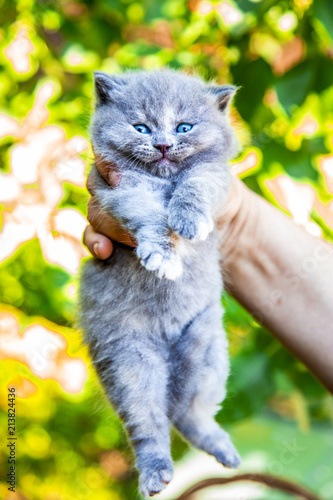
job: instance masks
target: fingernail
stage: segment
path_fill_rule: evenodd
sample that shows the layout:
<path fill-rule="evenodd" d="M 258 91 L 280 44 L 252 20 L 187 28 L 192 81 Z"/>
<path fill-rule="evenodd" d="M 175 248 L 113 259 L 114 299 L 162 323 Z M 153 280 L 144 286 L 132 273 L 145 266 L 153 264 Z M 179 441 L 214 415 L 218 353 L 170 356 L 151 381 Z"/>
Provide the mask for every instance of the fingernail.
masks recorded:
<path fill-rule="evenodd" d="M 94 252 L 97 257 L 100 257 L 98 251 L 98 246 L 99 246 L 97 242 L 93 245 L 93 250 Z"/>
<path fill-rule="evenodd" d="M 117 169 L 110 169 L 109 174 L 109 181 L 112 186 L 113 187 L 117 187 L 120 183 L 121 179 L 121 175 Z"/>

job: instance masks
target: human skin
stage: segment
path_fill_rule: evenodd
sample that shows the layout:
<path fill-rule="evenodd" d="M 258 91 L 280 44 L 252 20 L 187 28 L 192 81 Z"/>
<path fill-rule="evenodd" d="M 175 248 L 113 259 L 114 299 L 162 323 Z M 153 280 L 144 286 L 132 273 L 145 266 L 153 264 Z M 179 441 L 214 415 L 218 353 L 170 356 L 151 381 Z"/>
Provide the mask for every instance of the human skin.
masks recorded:
<path fill-rule="evenodd" d="M 305 364 L 308 368 L 329 391 L 333 393 L 333 246 L 309 234 L 302 228 L 297 225 L 286 215 L 247 188 L 239 179 L 234 177 L 228 201 L 217 223 L 220 236 L 221 262 L 226 290 L 233 296 L 292 353 Z M 84 243 L 95 257 L 106 259 L 113 253 L 112 239 L 135 247 L 135 242 L 121 225 L 110 216 L 103 214 L 93 195 L 94 187 L 88 183 L 88 189 L 92 195 L 88 207 L 88 219 L 90 223 L 84 234 Z M 111 185 L 115 185 L 119 179 L 112 170 L 108 170 L 106 165 L 101 163 L 98 168 Z"/>

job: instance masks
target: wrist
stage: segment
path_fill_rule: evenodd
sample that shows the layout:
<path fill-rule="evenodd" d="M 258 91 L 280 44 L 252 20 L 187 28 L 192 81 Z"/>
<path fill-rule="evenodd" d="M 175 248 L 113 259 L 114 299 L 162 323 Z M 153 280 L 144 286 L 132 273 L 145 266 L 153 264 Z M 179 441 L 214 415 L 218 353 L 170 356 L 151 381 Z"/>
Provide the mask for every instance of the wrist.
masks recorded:
<path fill-rule="evenodd" d="M 223 273 L 226 283 L 227 289 L 233 289 L 234 276 L 241 259 L 250 260 L 253 246 L 258 218 L 258 199 L 257 195 L 247 188 L 245 184 L 238 178 L 232 176 L 231 188 L 229 194 L 228 200 L 221 215 L 217 221 L 217 227 L 219 231 L 220 258 Z"/>
<path fill-rule="evenodd" d="M 235 252 L 239 251 L 240 241 L 244 236 L 244 232 L 247 231 L 247 225 L 249 222 L 250 209 L 252 192 L 236 177 L 232 177 L 231 186 L 229 193 L 227 202 L 223 208 L 223 212 L 219 217 L 216 222 L 219 233 L 219 238 L 221 257 L 222 262 L 226 262 L 233 258 Z"/>

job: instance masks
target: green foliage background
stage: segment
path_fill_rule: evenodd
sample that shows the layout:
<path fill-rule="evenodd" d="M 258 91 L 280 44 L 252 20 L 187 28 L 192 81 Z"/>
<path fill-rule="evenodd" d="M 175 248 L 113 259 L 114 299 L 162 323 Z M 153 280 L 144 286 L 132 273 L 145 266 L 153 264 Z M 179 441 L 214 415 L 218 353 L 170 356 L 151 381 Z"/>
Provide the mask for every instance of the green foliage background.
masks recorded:
<path fill-rule="evenodd" d="M 33 106 L 37 91 L 45 81 L 54 83 L 55 93 L 48 105 L 49 113 L 48 123 L 61 127 L 69 138 L 75 135 L 87 137 L 92 98 L 92 70 L 120 72 L 127 68 L 150 69 L 167 65 L 180 70 L 195 71 L 207 79 L 215 79 L 220 83 L 231 82 L 240 86 L 232 116 L 245 149 L 240 159 L 253 150 L 258 157 L 255 167 L 244 172 L 242 176 L 249 187 L 274 203 L 278 201 L 265 182 L 281 173 L 312 186 L 323 205 L 333 199 L 319 163 L 332 155 L 333 113 L 333 10 L 330 0 L 239 0 L 231 3 L 236 21 L 229 24 L 221 3 L 178 0 L 151 1 L 111 0 L 61 1 L 45 0 L 0 1 L 0 45 L 5 50 L 24 25 L 33 45 L 28 72 L 18 73 L 3 52 L 0 58 L 0 111 L 21 121 Z M 21 442 L 19 452 L 18 496 L 8 496 L 5 480 L 0 488 L 2 498 L 61 499 L 136 499 L 135 473 L 126 464 L 132 460 L 121 425 L 104 401 L 101 390 L 91 370 L 83 391 L 73 395 L 66 393 L 55 381 L 39 379 L 20 361 L 2 360 L 1 390 L 6 396 L 6 388 L 17 374 L 29 379 L 38 387 L 38 394 L 18 401 L 18 431 Z M 333 422 L 333 407 L 331 398 L 300 362 L 296 360 L 262 327 L 227 294 L 223 299 L 226 309 L 225 322 L 230 341 L 232 368 L 227 401 L 218 419 L 231 430 L 261 417 L 273 430 L 275 425 L 297 426 L 302 432 L 316 432 Z M 88 360 L 72 327 L 74 304 L 67 292 L 76 279 L 61 267 L 51 264 L 44 259 L 37 238 L 25 243 L 0 265 L 0 302 L 19 309 L 20 324 L 27 324 L 31 317 L 45 318 L 57 324 L 69 343 L 71 355 L 79 355 Z M 60 208 L 72 208 L 86 214 L 87 191 L 70 183 L 65 183 Z M 10 172 L 10 153 L 17 140 L 7 135 L 0 143 L 2 173 Z M 117 449 L 116 458 L 123 468 L 106 473 L 101 464 L 101 455 Z M 309 112 L 317 124 L 315 132 L 295 134 L 295 130 Z M 332 241 L 332 227 L 317 211 L 313 210 L 310 218 L 322 228 L 325 237 Z M 179 459 L 188 448 L 176 435 L 173 442 L 174 456 Z M 0 431 L 6 430 L 6 397 L 1 395 Z M 303 483 L 320 492 L 324 483 L 303 477 Z M 3 451 L 2 475 L 6 474 L 6 450 Z M 241 450 L 247 438 L 244 432 L 238 442 Z M 92 158 L 90 152 L 82 156 L 88 165 Z M 325 458 L 318 456 L 317 463 Z"/>

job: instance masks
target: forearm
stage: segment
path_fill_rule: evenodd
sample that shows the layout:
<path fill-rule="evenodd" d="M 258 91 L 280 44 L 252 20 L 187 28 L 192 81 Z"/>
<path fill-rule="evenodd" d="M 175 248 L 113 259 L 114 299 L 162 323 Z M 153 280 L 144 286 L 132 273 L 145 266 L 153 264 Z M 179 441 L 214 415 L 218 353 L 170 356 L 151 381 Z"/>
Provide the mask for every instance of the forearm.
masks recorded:
<path fill-rule="evenodd" d="M 236 179 L 240 207 L 235 207 L 235 215 L 228 224 L 224 225 L 224 218 L 220 219 L 221 248 L 222 266 L 228 291 L 265 326 L 296 356 L 304 363 L 329 390 L 333 392 L 333 248 L 328 244 L 311 236 L 298 226 L 293 223 L 291 219 L 248 189 Z"/>

